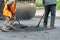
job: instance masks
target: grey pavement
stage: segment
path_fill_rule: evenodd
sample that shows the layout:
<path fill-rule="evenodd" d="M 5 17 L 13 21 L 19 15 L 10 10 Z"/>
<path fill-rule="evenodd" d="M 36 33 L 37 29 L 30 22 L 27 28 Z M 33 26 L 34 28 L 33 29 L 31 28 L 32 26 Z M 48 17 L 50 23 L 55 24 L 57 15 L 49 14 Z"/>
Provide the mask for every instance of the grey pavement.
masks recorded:
<path fill-rule="evenodd" d="M 29 20 L 23 20 L 19 21 L 22 23 L 20 24 L 27 25 L 29 27 L 22 29 L 23 28 L 19 28 L 21 27 L 19 26 L 17 21 L 15 21 L 15 27 L 14 25 L 15 30 L 12 30 L 8 32 L 3 32 L 0 30 L 0 40 L 60 40 L 60 26 L 59 22 L 60 24 L 60 19 L 56 19 L 55 25 L 56 29 L 49 29 L 50 19 L 49 17 L 48 25 L 48 29 L 43 28 L 42 23 L 43 25 L 43 19 L 40 25 L 40 27 L 36 28 L 35 26 L 38 24 L 39 20 L 39 18 L 33 18 Z M 1 29 L 2 26 L 4 21 L 0 20 L 0 29 Z M 9 23 L 10 23 L 10 22 L 9 21 Z M 8 25 L 9 25 L 9 24 L 8 23 Z"/>

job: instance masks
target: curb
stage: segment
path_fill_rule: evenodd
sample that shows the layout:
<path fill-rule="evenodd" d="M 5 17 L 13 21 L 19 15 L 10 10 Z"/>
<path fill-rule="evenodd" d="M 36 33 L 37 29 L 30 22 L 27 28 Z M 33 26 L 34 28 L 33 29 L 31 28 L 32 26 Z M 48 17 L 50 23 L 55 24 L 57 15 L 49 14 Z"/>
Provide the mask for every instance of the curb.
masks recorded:
<path fill-rule="evenodd" d="M 36 7 L 36 10 L 43 9 L 45 8 L 43 7 Z"/>
<path fill-rule="evenodd" d="M 36 16 L 33 18 L 41 18 L 41 16 Z M 60 19 L 60 17 L 55 17 L 56 19 Z M 51 16 L 48 17 L 51 18 Z"/>

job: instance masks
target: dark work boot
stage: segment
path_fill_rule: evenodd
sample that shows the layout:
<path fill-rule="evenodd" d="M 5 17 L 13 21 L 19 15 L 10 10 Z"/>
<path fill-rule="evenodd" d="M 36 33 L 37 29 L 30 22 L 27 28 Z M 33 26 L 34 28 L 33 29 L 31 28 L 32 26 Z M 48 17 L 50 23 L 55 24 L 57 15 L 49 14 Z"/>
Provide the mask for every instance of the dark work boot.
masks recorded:
<path fill-rule="evenodd" d="M 44 28 L 47 28 L 47 24 L 45 22 L 43 25 Z"/>
<path fill-rule="evenodd" d="M 57 27 L 54 27 L 54 24 L 51 24 L 50 27 L 50 29 L 55 29 Z"/>

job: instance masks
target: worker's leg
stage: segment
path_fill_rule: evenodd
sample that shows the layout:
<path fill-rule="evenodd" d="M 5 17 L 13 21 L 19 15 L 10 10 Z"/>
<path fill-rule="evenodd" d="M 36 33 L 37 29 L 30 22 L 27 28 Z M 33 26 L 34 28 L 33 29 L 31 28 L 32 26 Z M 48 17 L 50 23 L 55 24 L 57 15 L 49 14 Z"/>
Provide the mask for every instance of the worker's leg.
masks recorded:
<path fill-rule="evenodd" d="M 5 21 L 2 27 L 2 31 L 7 32 L 8 30 L 7 31 L 6 27 L 10 19 L 9 17 L 5 17 Z"/>
<path fill-rule="evenodd" d="M 50 24 L 51 28 L 54 28 L 55 20 L 56 9 L 56 5 L 51 5 L 51 23 Z"/>
<path fill-rule="evenodd" d="M 49 5 L 47 5 L 46 7 L 45 5 L 45 9 L 44 20 L 44 27 L 47 27 L 48 18 L 50 10 Z"/>
<path fill-rule="evenodd" d="M 13 30 L 14 29 L 13 26 L 16 19 L 15 15 L 11 20 L 10 27 L 9 25 L 9 30 Z"/>

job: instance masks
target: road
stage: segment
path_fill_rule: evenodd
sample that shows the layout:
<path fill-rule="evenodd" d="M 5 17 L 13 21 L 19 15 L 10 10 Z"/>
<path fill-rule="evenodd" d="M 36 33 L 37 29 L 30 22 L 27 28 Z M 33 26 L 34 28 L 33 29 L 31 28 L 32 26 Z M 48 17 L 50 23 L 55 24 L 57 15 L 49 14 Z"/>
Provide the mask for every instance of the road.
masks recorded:
<path fill-rule="evenodd" d="M 36 28 L 35 26 L 38 24 L 39 20 L 39 18 L 33 18 L 29 20 L 23 20 L 19 21 L 22 23 L 20 24 L 27 25 L 29 27 L 22 29 L 23 28 L 19 28 L 21 27 L 19 26 L 17 21 L 15 21 L 15 27 L 14 25 L 15 30 L 12 30 L 8 32 L 3 32 L 0 30 L 0 40 L 60 40 L 60 25 L 59 22 L 60 24 L 60 19 L 55 18 L 57 19 L 56 20 L 55 25 L 56 29 L 49 29 L 50 19 L 49 17 L 48 25 L 48 29 L 43 28 L 42 23 L 43 25 L 43 19 L 40 25 L 40 27 Z M 2 26 L 4 21 L 2 20 L 0 20 L 0 29 L 1 29 Z M 10 22 L 9 21 L 9 23 L 10 23 Z M 8 23 L 8 25 L 9 25 L 9 24 Z"/>

